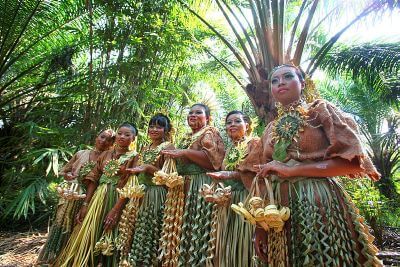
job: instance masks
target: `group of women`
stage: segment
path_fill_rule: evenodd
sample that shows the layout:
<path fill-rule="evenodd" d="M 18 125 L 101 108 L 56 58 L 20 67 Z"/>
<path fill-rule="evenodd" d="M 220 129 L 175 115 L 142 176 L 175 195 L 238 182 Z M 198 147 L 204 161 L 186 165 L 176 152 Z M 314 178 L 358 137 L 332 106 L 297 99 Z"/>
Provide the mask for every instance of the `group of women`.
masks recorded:
<path fill-rule="evenodd" d="M 225 118 L 226 131 L 230 141 L 226 149 L 218 130 L 210 125 L 211 115 L 207 105 L 197 103 L 191 107 L 186 120 L 191 130 L 175 147 L 171 139 L 172 124 L 167 116 L 158 113 L 150 119 L 147 132 L 150 143 L 138 153 L 129 150 L 130 143 L 135 139 L 138 130 L 132 125 L 124 124 L 119 127 L 115 135 L 111 130 L 102 131 L 96 139 L 96 149 L 78 152 L 64 168 L 63 173 L 65 180 L 74 180 L 87 191 L 82 199 L 61 199 L 47 242 L 39 255 L 38 263 L 63 266 L 263 266 L 381 266 L 376 256 L 376 247 L 372 244 L 373 238 L 358 211 L 336 177 L 340 176 L 380 178 L 363 148 L 353 119 L 323 99 L 307 103 L 303 99 L 305 87 L 304 74 L 293 65 L 281 65 L 271 73 L 271 92 L 278 105 L 278 115 L 274 121 L 267 125 L 261 138 L 251 136 L 251 120 L 240 111 L 231 111 Z M 183 212 L 170 228 L 164 215 L 171 200 L 169 187 L 155 183 L 153 178 L 166 164 L 171 167 L 171 160 L 182 178 Z M 263 220 L 246 220 L 230 208 L 230 204 L 249 203 L 249 199 L 259 199 L 263 205 L 262 214 L 272 207 L 288 207 L 290 214 L 278 228 L 268 227 Z M 145 188 L 137 209 L 129 209 L 131 201 L 118 194 L 118 190 L 131 183 L 132 175 L 137 177 L 136 182 Z M 135 219 L 128 224 L 132 235 L 128 242 L 127 255 L 118 249 L 119 223 L 121 217 L 136 211 Z M 176 247 L 175 260 L 166 262 L 162 246 Z M 163 234 L 169 231 L 180 234 L 176 240 L 161 242 Z M 220 203 L 211 195 L 218 191 L 230 196 Z"/>

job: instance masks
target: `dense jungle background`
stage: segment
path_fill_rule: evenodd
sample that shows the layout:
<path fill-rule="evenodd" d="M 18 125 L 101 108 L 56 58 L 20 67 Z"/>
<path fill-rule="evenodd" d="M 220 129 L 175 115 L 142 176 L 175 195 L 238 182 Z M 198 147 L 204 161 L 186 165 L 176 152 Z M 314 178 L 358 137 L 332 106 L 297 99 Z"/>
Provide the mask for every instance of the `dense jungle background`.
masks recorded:
<path fill-rule="evenodd" d="M 217 109 L 213 112 L 214 124 L 224 133 L 223 116 L 231 110 L 238 109 L 248 113 L 257 124 L 255 134 L 261 134 L 265 125 L 274 117 L 274 104 L 269 92 L 268 74 L 273 67 L 288 61 L 300 66 L 311 75 L 321 95 L 355 117 L 359 124 L 365 146 L 382 176 L 381 180 L 375 183 L 365 179 L 351 180 L 343 178 L 343 183 L 373 230 L 379 247 L 400 250 L 396 233 L 400 233 L 400 117 L 399 108 L 400 86 L 400 34 L 385 38 L 372 36 L 373 29 L 385 18 L 399 21 L 400 1 L 390 0 L 329 1 L 307 0 L 215 0 L 211 1 L 163 0 L 79 0 L 45 1 L 0 0 L 0 230 L 8 232 L 45 230 L 50 222 L 57 203 L 56 185 L 63 179 L 57 175 L 59 170 L 76 151 L 91 145 L 96 134 L 101 129 L 117 126 L 124 121 L 136 123 L 140 131 L 137 148 L 146 143 L 146 125 L 149 118 L 157 112 L 164 112 L 173 119 L 177 139 L 187 130 L 185 121 L 188 105 L 202 99 L 214 99 Z M 360 29 L 369 29 L 367 41 L 348 38 Z M 394 22 L 385 27 L 396 27 Z"/>

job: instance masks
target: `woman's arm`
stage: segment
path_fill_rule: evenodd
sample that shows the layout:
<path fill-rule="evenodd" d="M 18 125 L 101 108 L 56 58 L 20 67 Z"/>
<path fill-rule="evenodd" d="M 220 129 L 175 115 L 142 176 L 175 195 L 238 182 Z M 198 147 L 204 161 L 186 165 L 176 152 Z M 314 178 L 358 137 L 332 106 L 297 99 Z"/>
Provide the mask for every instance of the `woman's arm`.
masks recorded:
<path fill-rule="evenodd" d="M 260 177 L 264 177 L 270 174 L 274 174 L 279 176 L 283 178 L 298 177 L 331 177 L 335 176 L 356 175 L 362 172 L 362 168 L 361 168 L 359 163 L 356 159 L 351 161 L 346 160 L 341 158 L 332 158 L 334 159 L 325 160 L 317 162 L 307 163 L 299 163 L 293 166 L 287 166 L 286 164 L 276 161 L 272 161 L 266 164 L 258 165 L 255 166 L 255 169 L 259 169 L 258 173 Z"/>
<path fill-rule="evenodd" d="M 205 152 L 200 150 L 200 151 L 192 149 L 175 149 L 173 150 L 163 150 L 162 152 L 163 154 L 171 157 L 172 158 L 183 158 L 187 159 L 205 169 L 211 170 L 215 170 L 211 162 Z"/>
<path fill-rule="evenodd" d="M 113 229 L 118 222 L 122 211 L 128 199 L 124 198 L 119 198 L 114 206 L 108 213 L 104 221 L 104 228 L 106 231 L 109 230 Z"/>
<path fill-rule="evenodd" d="M 76 222 L 80 224 L 83 220 L 85 217 L 87 213 L 87 209 L 90 202 L 92 198 L 97 187 L 97 183 L 93 181 L 88 180 L 84 180 L 84 184 L 85 183 L 87 188 L 86 192 L 86 196 L 82 204 L 82 206 L 78 213 L 77 214 L 76 218 Z"/>
<path fill-rule="evenodd" d="M 217 172 L 211 172 L 205 173 L 213 179 L 219 181 L 228 180 L 232 179 L 239 180 L 241 179 L 239 172 L 235 171 L 221 171 Z"/>

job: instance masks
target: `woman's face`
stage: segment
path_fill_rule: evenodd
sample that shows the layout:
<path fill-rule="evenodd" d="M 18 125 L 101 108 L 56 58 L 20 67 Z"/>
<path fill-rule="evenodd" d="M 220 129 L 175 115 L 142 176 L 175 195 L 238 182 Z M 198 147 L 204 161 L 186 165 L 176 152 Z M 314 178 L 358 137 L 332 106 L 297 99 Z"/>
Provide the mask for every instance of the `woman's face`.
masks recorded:
<path fill-rule="evenodd" d="M 200 129 L 207 125 L 208 119 L 206 115 L 205 110 L 202 106 L 201 106 L 196 105 L 191 108 L 187 117 L 188 124 L 191 129 L 193 130 Z"/>
<path fill-rule="evenodd" d="M 136 136 L 135 135 L 130 128 L 126 127 L 122 127 L 118 129 L 116 136 L 116 142 L 119 146 L 123 147 L 127 147 L 134 141 Z"/>
<path fill-rule="evenodd" d="M 112 133 L 109 131 L 103 131 L 96 137 L 95 142 L 95 146 L 97 150 L 102 151 L 108 150 L 113 143 L 114 141 L 112 137 Z"/>
<path fill-rule="evenodd" d="M 226 130 L 229 137 L 234 141 L 242 139 L 246 134 L 247 128 L 248 130 L 248 123 L 246 122 L 241 114 L 231 114 L 226 120 Z"/>
<path fill-rule="evenodd" d="M 157 124 L 153 125 L 150 125 L 148 129 L 148 136 L 153 142 L 162 140 L 164 137 L 164 127 Z"/>
<path fill-rule="evenodd" d="M 271 77 L 271 88 L 272 94 L 275 100 L 285 106 L 299 100 L 301 96 L 301 92 L 305 85 L 304 81 L 301 81 L 296 73 L 294 68 L 285 66 L 280 68 L 273 73 Z"/>

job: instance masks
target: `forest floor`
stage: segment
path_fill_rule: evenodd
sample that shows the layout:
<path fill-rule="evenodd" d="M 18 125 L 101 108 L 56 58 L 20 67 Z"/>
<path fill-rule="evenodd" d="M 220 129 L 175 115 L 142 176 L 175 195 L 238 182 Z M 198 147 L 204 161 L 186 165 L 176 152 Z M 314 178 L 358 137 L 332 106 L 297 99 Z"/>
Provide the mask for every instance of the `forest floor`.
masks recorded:
<path fill-rule="evenodd" d="M 36 259 L 41 247 L 44 245 L 47 236 L 47 232 L 24 232 L 20 233 L 0 232 L 0 267 L 13 267 L 34 266 Z M 382 249 L 379 253 L 379 257 L 384 261 L 385 266 L 400 266 L 400 233 L 399 229 L 387 228 L 384 232 L 384 243 Z"/>

